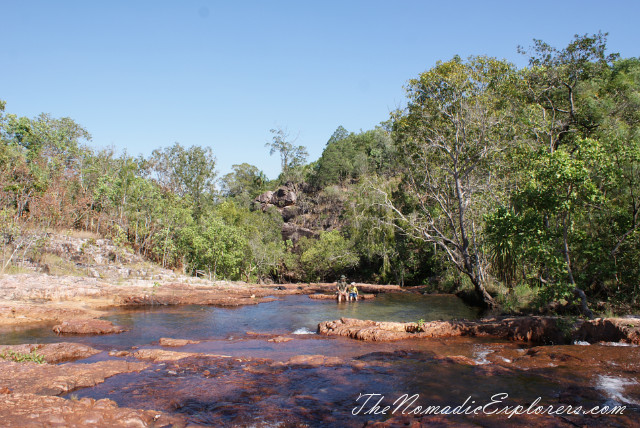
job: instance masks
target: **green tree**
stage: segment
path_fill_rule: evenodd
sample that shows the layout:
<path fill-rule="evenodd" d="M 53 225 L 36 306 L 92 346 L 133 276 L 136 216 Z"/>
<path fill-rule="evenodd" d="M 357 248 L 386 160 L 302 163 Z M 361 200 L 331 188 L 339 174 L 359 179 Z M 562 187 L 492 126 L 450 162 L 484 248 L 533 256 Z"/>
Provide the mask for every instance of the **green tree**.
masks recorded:
<path fill-rule="evenodd" d="M 244 205 L 248 206 L 255 197 L 266 190 L 269 182 L 265 174 L 255 166 L 245 163 L 232 166 L 233 171 L 221 178 L 221 187 L 222 195 L 226 197 L 233 198 Z"/>
<path fill-rule="evenodd" d="M 359 259 L 350 242 L 342 236 L 338 230 L 335 230 L 321 233 L 318 239 L 314 239 L 302 238 L 298 244 L 301 250 L 300 262 L 306 275 L 310 279 L 315 279 L 324 280 L 331 275 L 335 276 L 339 273 L 351 268 L 357 264 Z"/>
<path fill-rule="evenodd" d="M 148 162 L 147 169 L 149 174 L 158 184 L 182 197 L 190 197 L 193 204 L 194 216 L 197 220 L 202 214 L 206 207 L 212 203 L 215 192 L 215 179 L 217 174 L 215 170 L 216 160 L 211 147 L 192 146 L 188 148 L 182 147 L 178 142 L 163 150 L 154 150 Z"/>
<path fill-rule="evenodd" d="M 270 156 L 277 152 L 280 156 L 281 162 L 281 181 L 284 182 L 288 181 L 291 171 L 298 167 L 303 166 L 308 156 L 308 152 L 304 146 L 295 146 L 294 144 L 295 140 L 290 141 L 290 135 L 283 129 L 278 128 L 276 129 L 271 129 L 272 141 L 265 144 L 265 147 L 270 148 Z"/>
<path fill-rule="evenodd" d="M 395 224 L 405 233 L 415 239 L 434 245 L 445 254 L 449 263 L 470 279 L 480 299 L 490 308 L 496 303 L 486 290 L 487 274 L 487 262 L 483 249 L 483 217 L 489 210 L 492 197 L 500 196 L 500 157 L 503 151 L 511 145 L 514 138 L 512 133 L 513 115 L 509 100 L 515 78 L 513 67 L 508 63 L 485 57 L 472 57 L 466 63 L 458 58 L 437 65 L 410 82 L 407 90 L 409 101 L 406 111 L 396 120 L 394 133 L 400 153 L 404 158 L 402 191 L 402 198 L 396 198 L 383 189 L 379 189 L 387 207 L 393 211 L 397 219 Z"/>

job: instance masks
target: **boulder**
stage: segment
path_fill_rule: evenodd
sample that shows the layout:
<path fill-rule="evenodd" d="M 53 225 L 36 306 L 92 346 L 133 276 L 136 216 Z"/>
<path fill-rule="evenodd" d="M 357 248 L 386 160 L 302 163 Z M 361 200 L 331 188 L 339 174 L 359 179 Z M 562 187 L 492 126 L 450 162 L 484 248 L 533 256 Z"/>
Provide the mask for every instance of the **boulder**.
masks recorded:
<path fill-rule="evenodd" d="M 312 230 L 299 226 L 289 223 L 284 223 L 282 226 L 282 235 L 284 240 L 291 240 L 294 244 L 302 237 L 314 237 L 316 234 Z"/>

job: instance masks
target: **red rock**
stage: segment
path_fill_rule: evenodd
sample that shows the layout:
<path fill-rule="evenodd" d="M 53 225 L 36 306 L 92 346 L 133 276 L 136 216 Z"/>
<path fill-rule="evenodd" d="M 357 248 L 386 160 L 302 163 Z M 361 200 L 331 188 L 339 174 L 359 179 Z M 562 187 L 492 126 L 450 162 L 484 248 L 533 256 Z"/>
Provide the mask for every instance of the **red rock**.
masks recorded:
<path fill-rule="evenodd" d="M 102 361 L 88 364 L 72 363 L 59 365 L 41 364 L 30 362 L 17 363 L 0 360 L 0 384 L 16 392 L 46 395 L 59 395 L 80 388 L 94 386 L 109 377 L 117 374 L 137 371 L 147 368 L 148 364 L 140 362 L 113 361 Z"/>
<path fill-rule="evenodd" d="M 42 344 L 7 345 L 0 347 L 0 355 L 7 350 L 19 353 L 29 354 L 32 353 L 42 356 L 47 363 L 53 364 L 85 358 L 92 356 L 100 352 L 100 351 L 89 346 L 77 343 L 63 342 L 58 343 Z"/>
<path fill-rule="evenodd" d="M 195 340 L 180 339 L 166 338 L 160 338 L 159 341 L 159 345 L 163 346 L 172 347 L 179 347 L 184 346 L 190 344 L 197 344 L 202 342 Z"/>
<path fill-rule="evenodd" d="M 127 331 L 121 327 L 117 326 L 106 320 L 88 319 L 72 319 L 63 322 L 53 327 L 53 331 L 57 334 L 112 334 L 121 333 Z"/>
<path fill-rule="evenodd" d="M 293 340 L 293 338 L 289 337 L 282 336 L 278 336 L 270 339 L 268 339 L 268 342 L 281 343 L 287 342 Z"/>
<path fill-rule="evenodd" d="M 178 428 L 186 426 L 185 422 L 178 417 L 154 410 L 141 410 L 118 407 L 116 403 L 108 399 L 94 400 L 85 398 L 80 400 L 69 400 L 58 397 L 37 395 L 26 393 L 17 393 L 19 394 L 0 395 L 0 418 L 3 427 L 19 427 L 23 428 L 51 426 L 72 427 L 134 427 L 171 426 Z"/>

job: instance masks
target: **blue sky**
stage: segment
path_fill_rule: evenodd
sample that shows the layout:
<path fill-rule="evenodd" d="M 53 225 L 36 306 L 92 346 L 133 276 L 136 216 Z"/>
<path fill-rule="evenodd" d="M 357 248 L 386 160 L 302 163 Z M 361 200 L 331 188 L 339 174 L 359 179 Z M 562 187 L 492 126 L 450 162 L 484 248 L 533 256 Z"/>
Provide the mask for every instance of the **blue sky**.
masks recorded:
<path fill-rule="evenodd" d="M 309 150 L 311 161 L 319 157 L 329 136 L 340 124 L 350 131 L 368 130 L 388 118 L 390 111 L 404 104 L 404 82 L 433 66 L 437 60 L 448 60 L 454 55 L 491 55 L 524 66 L 527 60 L 515 52 L 518 45 L 528 46 L 535 37 L 561 48 L 575 35 L 608 30 L 610 51 L 621 53 L 623 57 L 639 56 L 640 34 L 636 17 L 640 16 L 640 2 L 557 1 L 354 1 L 94 1 L 56 1 L 0 0 L 0 11 L 3 48 L 0 57 L 0 98 L 7 102 L 6 112 L 33 117 L 44 111 L 56 117 L 69 116 L 86 128 L 93 135 L 92 147 L 114 146 L 135 155 L 174 144 L 211 146 L 218 160 L 216 168 L 221 175 L 230 171 L 233 164 L 247 162 L 262 168 L 271 179 L 279 174 L 279 159 L 264 147 L 274 126 L 286 128 Z"/>

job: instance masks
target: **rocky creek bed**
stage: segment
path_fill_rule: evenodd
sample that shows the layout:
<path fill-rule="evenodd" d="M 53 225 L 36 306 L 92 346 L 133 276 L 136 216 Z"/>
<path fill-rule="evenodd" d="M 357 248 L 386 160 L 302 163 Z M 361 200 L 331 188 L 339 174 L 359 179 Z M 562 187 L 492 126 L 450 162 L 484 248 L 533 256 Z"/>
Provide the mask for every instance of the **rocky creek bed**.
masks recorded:
<path fill-rule="evenodd" d="M 638 319 L 613 319 L 579 322 L 550 317 L 525 317 L 484 320 L 453 296 L 424 296 L 406 293 L 384 294 L 363 301 L 339 304 L 322 298 L 307 298 L 309 294 L 330 294 L 331 284 L 268 286 L 197 282 L 192 284 L 166 283 L 104 284 L 97 280 L 26 275 L 0 279 L 0 356 L 0 416 L 3 426 L 287 426 L 351 427 L 374 426 L 594 426 L 637 426 L 640 414 L 640 364 L 638 342 Z M 504 405 L 525 405 L 539 398 L 544 405 L 599 406 L 626 405 L 623 415 L 434 415 L 412 414 L 416 406 L 460 406 L 467 398 L 483 404 L 499 393 L 508 393 Z M 419 394 L 414 407 L 393 412 L 395 400 L 403 394 Z M 36 355 L 42 361 L 11 362 L 11 355 Z M 374 394 L 379 407 L 363 405 L 362 394 Z M 367 294 L 390 290 L 380 286 L 360 287 Z M 105 334 L 87 329 L 94 324 Z"/>

